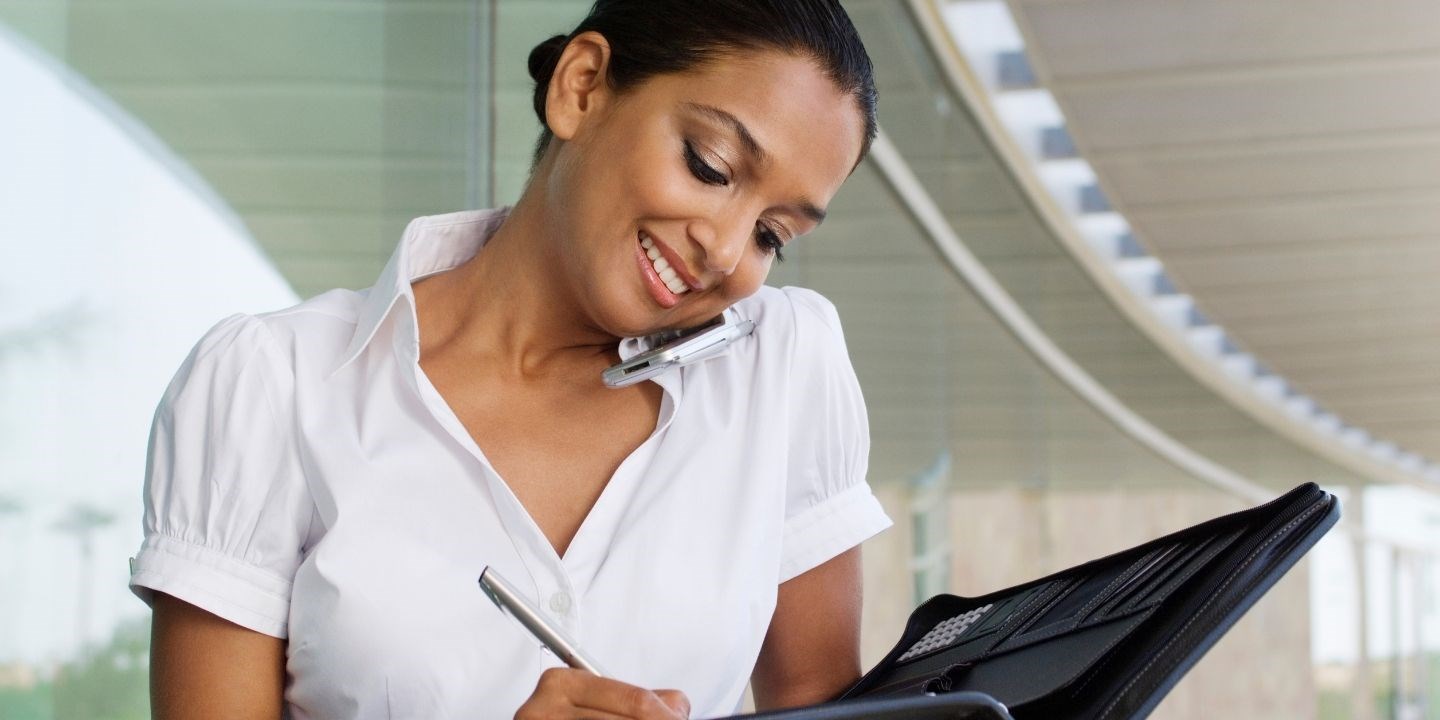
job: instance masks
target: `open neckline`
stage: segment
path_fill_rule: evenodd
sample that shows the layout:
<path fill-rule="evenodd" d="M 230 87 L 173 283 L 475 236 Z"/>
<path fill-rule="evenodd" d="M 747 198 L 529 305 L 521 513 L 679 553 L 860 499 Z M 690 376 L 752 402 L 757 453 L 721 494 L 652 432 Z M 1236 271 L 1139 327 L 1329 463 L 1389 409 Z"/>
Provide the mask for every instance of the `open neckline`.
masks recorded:
<path fill-rule="evenodd" d="M 678 409 L 681 396 L 680 369 L 651 379 L 662 387 L 662 398 L 654 429 L 637 447 L 631 450 L 611 474 L 569 541 L 563 554 L 554 547 L 531 513 L 496 469 L 454 410 L 415 359 L 411 364 L 418 388 L 431 414 L 481 465 L 486 483 L 497 507 L 502 509 L 501 518 L 513 542 L 518 544 L 522 537 L 530 539 L 530 544 L 543 547 L 541 554 L 548 560 L 568 568 L 583 562 L 582 556 L 594 542 L 589 536 L 612 534 L 600 524 L 615 525 L 619 518 L 618 509 L 612 509 L 617 497 L 627 495 L 630 488 L 640 481 Z"/>

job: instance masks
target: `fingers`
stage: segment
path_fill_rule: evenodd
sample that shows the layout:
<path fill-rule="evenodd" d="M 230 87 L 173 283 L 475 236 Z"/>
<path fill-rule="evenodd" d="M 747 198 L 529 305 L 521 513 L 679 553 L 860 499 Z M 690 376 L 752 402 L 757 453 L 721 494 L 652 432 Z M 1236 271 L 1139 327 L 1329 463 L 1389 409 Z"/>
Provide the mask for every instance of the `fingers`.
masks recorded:
<path fill-rule="evenodd" d="M 577 707 L 613 713 L 623 717 L 638 720 L 684 720 L 690 714 L 688 701 L 679 691 L 671 690 L 660 691 L 667 696 L 663 700 L 661 694 L 626 683 L 581 672 L 569 698 Z"/>
<path fill-rule="evenodd" d="M 682 691 L 671 689 L 664 689 L 654 691 L 660 700 L 681 718 L 689 719 L 691 707 L 687 697 Z"/>
<path fill-rule="evenodd" d="M 677 690 L 652 691 L 615 680 L 600 677 L 588 672 L 569 668 L 550 668 L 543 672 L 533 694 L 516 714 L 516 720 L 541 720 L 582 717 L 600 720 L 685 720 L 689 715 L 690 705 L 684 694 Z"/>

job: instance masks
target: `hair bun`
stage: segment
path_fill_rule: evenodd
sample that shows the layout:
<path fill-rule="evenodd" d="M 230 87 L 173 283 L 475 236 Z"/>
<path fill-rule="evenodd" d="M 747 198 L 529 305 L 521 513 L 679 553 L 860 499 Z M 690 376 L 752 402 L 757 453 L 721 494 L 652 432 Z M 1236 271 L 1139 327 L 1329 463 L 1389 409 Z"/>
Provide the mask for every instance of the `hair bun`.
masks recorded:
<path fill-rule="evenodd" d="M 550 77 L 569 38 L 565 35 L 555 35 L 535 46 L 531 51 L 528 57 L 528 70 L 531 77 L 538 83 L 548 84 Z"/>

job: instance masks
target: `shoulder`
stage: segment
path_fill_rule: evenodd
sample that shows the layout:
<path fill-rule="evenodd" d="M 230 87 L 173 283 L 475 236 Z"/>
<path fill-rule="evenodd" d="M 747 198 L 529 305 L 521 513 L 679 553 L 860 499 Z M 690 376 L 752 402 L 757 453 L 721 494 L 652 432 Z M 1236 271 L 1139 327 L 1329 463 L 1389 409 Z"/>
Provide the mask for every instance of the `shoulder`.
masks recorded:
<path fill-rule="evenodd" d="M 790 407 L 800 410 L 830 403 L 837 397 L 859 396 L 859 389 L 835 306 L 821 294 L 806 288 L 766 286 L 753 295 L 733 305 L 732 310 L 737 319 L 755 321 L 754 334 L 735 343 L 729 350 L 712 361 L 705 361 L 703 375 L 711 382 L 731 393 L 735 387 L 744 387 L 767 408 Z"/>
<path fill-rule="evenodd" d="M 732 309 L 739 318 L 753 320 L 756 324 L 757 345 L 787 347 L 789 356 L 798 353 L 805 358 L 847 356 L 843 332 L 839 315 L 833 303 L 816 291 L 807 288 L 792 286 L 780 287 L 764 286 L 757 293 L 735 304 Z"/>
<path fill-rule="evenodd" d="M 337 288 L 288 308 L 251 316 L 251 321 L 261 326 L 270 339 L 288 355 L 300 361 L 314 361 L 321 364 L 339 359 L 349 343 L 359 321 L 360 310 L 370 290 L 355 291 Z"/>
<path fill-rule="evenodd" d="M 201 336 L 181 372 L 203 366 L 217 372 L 228 370 L 235 375 L 246 369 L 259 370 L 275 377 L 293 376 L 310 368 L 318 370 L 338 361 L 355 331 L 360 307 L 367 291 L 332 290 L 288 308 L 255 314 L 240 313 L 222 319 Z"/>
<path fill-rule="evenodd" d="M 838 324 L 838 314 L 833 304 L 817 291 L 799 286 L 787 286 L 779 287 L 764 285 L 754 294 L 738 302 L 733 306 L 733 310 L 743 318 L 758 319 L 776 314 L 793 315 L 799 312 L 808 316 L 801 321 L 809 320 L 812 315 L 832 320 Z"/>

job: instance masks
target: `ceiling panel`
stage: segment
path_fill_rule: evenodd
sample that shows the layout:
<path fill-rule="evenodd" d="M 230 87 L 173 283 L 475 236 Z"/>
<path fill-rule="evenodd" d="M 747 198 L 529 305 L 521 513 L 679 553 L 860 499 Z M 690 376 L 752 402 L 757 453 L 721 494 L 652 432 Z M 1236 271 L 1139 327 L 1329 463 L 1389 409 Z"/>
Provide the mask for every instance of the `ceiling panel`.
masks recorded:
<path fill-rule="evenodd" d="M 1343 0 L 1264 1 L 1246 0 L 1207 0 L 1203 2 L 1179 2 L 1175 0 L 1024 0 L 1018 3 L 1046 52 L 1072 62 L 1047 64 L 1052 75 L 1063 80 L 1129 74 L 1187 73 L 1200 69 L 1265 66 L 1311 59 L 1398 55 L 1440 51 L 1440 5 L 1431 0 L 1388 0 L 1378 3 Z"/>
<path fill-rule="evenodd" d="M 1440 167 L 1440 136 L 1427 136 L 1388 143 L 1364 143 L 1347 146 L 1312 146 L 1232 149 L 1210 148 L 1208 152 L 1197 152 L 1192 148 L 1135 153 L 1095 151 L 1090 160 L 1100 173 L 1117 186 L 1128 188 L 1127 210 L 1181 208 L 1196 204 L 1213 206 L 1226 202 L 1280 201 L 1355 193 L 1368 194 L 1383 192 L 1434 189 L 1436 167 Z M 1245 178 L 1244 183 L 1235 183 L 1236 176 Z"/>
<path fill-rule="evenodd" d="M 1092 164 L 1111 203 L 1129 218 L 1141 243 L 1164 261 L 1168 272 L 1208 315 L 1270 367 L 1341 417 L 1431 458 L 1440 458 L 1440 435 L 1434 421 L 1440 410 L 1440 282 L 1440 65 L 1440 4 L 1430 0 L 1360 3 L 1343 0 L 1218 0 L 1201 4 L 1176 0 L 1009 0 L 1027 40 L 1029 57 L 1064 111 L 1071 136 Z"/>
<path fill-rule="evenodd" d="M 1150 78 L 1128 82 L 1123 76 L 1101 84 L 1092 78 L 1071 87 L 1063 80 L 1057 81 L 1068 122 L 1081 129 L 1085 149 L 1101 152 L 1117 148 L 1243 142 L 1259 138 L 1406 131 L 1434 127 L 1440 120 L 1440 94 L 1416 90 L 1433 86 L 1440 73 L 1439 54 L 1392 64 L 1366 64 L 1356 68 L 1331 66 L 1256 73 L 1235 72 L 1173 80 Z"/>

